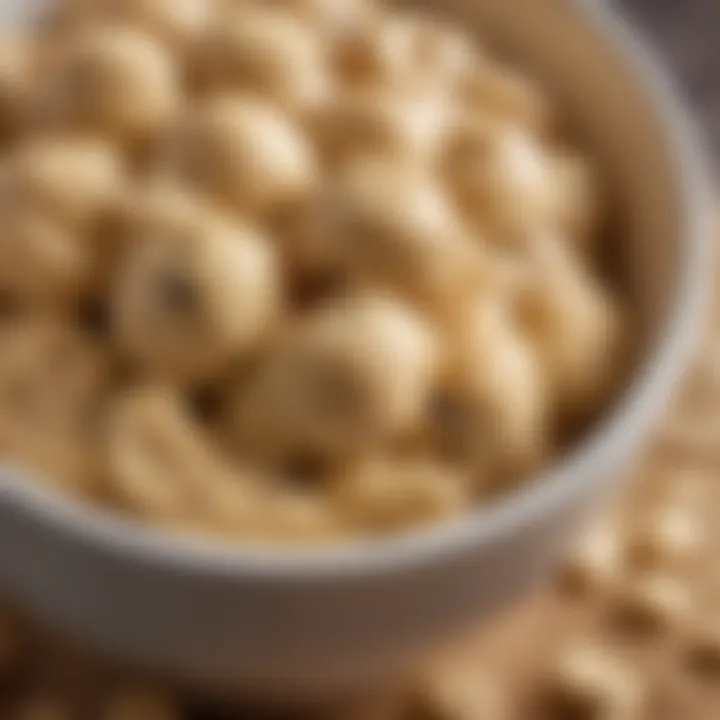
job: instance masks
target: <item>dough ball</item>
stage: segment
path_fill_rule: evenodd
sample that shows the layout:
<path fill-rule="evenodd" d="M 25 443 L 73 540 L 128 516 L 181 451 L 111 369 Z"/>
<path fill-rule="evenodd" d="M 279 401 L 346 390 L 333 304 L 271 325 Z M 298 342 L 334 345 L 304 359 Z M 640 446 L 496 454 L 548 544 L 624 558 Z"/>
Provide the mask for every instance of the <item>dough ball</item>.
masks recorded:
<path fill-rule="evenodd" d="M 241 387 L 234 404 L 233 424 L 240 443 L 278 453 L 301 450 L 328 456 L 363 450 L 372 444 L 413 426 L 422 411 L 436 368 L 438 350 L 435 334 L 425 321 L 404 304 L 381 296 L 367 296 L 346 300 L 315 311 L 284 338 L 261 367 L 251 387 Z"/>
<path fill-rule="evenodd" d="M 253 351 L 272 328 L 280 301 L 276 262 L 272 247 L 259 233 L 240 223 L 218 215 L 211 211 L 199 210 L 195 212 L 181 211 L 171 222 L 157 224 L 152 235 L 136 238 L 120 272 L 113 303 L 114 329 L 121 350 L 149 375 L 181 381 L 194 381 L 210 378 L 234 361 Z"/>
<path fill-rule="evenodd" d="M 100 26 L 73 35 L 64 42 L 43 89 L 39 111 L 42 121 L 104 134 L 131 143 L 152 139 L 169 124 L 183 106 L 178 69 L 169 51 L 146 33 L 126 27 Z"/>
<path fill-rule="evenodd" d="M 248 97 L 222 96 L 209 101 L 180 123 L 168 153 L 168 165 L 198 187 L 221 198 L 236 209 L 246 209 L 251 212 L 263 212 L 278 205 L 293 202 L 307 194 L 316 183 L 316 168 L 312 149 L 301 131 L 292 121 L 268 104 Z"/>
<path fill-rule="evenodd" d="M 331 89 L 329 67 L 323 45 L 312 25 L 301 18 L 277 8 L 258 4 L 241 4 L 211 26 L 205 36 L 198 44 L 195 67 L 200 86 L 206 89 L 230 89 L 254 94 L 292 110 L 302 113 L 326 101 Z"/>
<path fill-rule="evenodd" d="M 346 167 L 337 185 L 338 236 L 348 266 L 357 274 L 415 296 L 434 308 L 447 305 L 476 284 L 481 276 L 482 262 L 478 249 L 465 233 L 448 198 L 434 179 L 411 164 L 375 157 L 363 157 Z"/>

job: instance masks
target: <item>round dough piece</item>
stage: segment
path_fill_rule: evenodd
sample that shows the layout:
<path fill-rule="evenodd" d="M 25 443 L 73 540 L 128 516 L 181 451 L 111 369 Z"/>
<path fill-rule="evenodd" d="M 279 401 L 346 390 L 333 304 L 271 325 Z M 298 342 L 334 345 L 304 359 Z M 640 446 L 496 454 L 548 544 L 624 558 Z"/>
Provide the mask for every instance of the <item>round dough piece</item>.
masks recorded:
<path fill-rule="evenodd" d="M 603 648 L 586 642 L 564 649 L 554 661 L 554 665 L 548 675 L 543 695 L 542 710 L 550 717 L 568 717 L 632 718 L 641 715 L 646 699 L 646 689 L 639 676 L 629 667 L 624 664 L 623 659 Z"/>
<path fill-rule="evenodd" d="M 0 219 L 4 228 L 4 238 L 0 248 L 0 288 L 31 302 L 62 301 L 76 298 L 88 292 L 95 284 L 95 272 L 103 261 L 104 247 L 94 235 L 96 221 L 100 220 L 116 198 L 123 179 L 121 161 L 112 146 L 91 140 L 48 139 L 21 146 L 0 167 Z"/>
<path fill-rule="evenodd" d="M 114 495 L 132 512 L 142 517 L 166 524 L 200 528 L 212 527 L 222 532 L 237 532 L 248 531 L 257 524 L 261 493 L 255 475 L 248 470 L 231 466 L 217 451 L 200 426 L 193 422 L 177 392 L 162 385 L 146 385 L 123 392 L 114 401 L 109 412 L 107 444 L 108 478 Z"/>
<path fill-rule="evenodd" d="M 467 78 L 476 66 L 479 53 L 471 38 L 458 29 L 449 27 L 435 18 L 413 13 L 395 11 L 390 15 L 378 16 L 375 22 L 367 23 L 341 40 L 336 51 L 336 60 L 343 82 L 353 85 L 387 86 L 396 90 L 411 87 L 450 89 Z"/>
<path fill-rule="evenodd" d="M 5 292 L 36 305 L 44 305 L 59 301 L 71 301 L 88 290 L 95 265 L 92 251 L 84 242 L 80 241 L 70 229 L 48 217 L 30 215 L 16 211 L 7 214 L 4 220 L 4 242 L 0 250 L 0 286 Z"/>
<path fill-rule="evenodd" d="M 335 296 L 347 286 L 350 279 L 344 265 L 336 231 L 334 198 L 331 187 L 321 186 L 312 195 L 297 202 L 284 206 L 269 219 L 270 232 L 281 257 L 290 295 L 299 310 L 315 304 L 327 296 Z"/>
<path fill-rule="evenodd" d="M 276 316 L 279 292 L 276 262 L 271 244 L 249 227 L 208 210 L 191 211 L 188 207 L 168 222 L 151 224 L 152 232 L 135 238 L 119 276 L 113 303 L 114 329 L 121 350 L 149 375 L 183 381 L 207 380 L 235 360 L 254 350 L 272 326 Z"/>
<path fill-rule="evenodd" d="M 542 145 L 530 135 L 516 129 L 494 125 L 487 126 L 481 123 L 475 136 L 476 146 L 462 142 L 462 153 L 450 171 L 449 183 L 465 211 L 494 237 L 501 241 L 510 242 L 529 233 L 552 227 L 555 220 L 555 197 L 554 170 L 548 154 Z"/>
<path fill-rule="evenodd" d="M 587 253 L 599 227 L 603 199 L 598 180 L 590 163 L 578 153 L 550 148 L 529 133 L 497 122 L 488 114 L 477 113 L 463 116 L 447 144 L 444 168 L 447 181 L 465 213 L 497 240 L 510 244 L 538 232 L 560 232 L 581 252 Z"/>
<path fill-rule="evenodd" d="M 178 112 L 182 103 L 178 69 L 169 51 L 149 35 L 127 27 L 99 26 L 72 35 L 65 41 L 43 90 L 39 107 L 40 120 L 109 135 L 128 142 L 143 141 L 156 136 Z"/>
<path fill-rule="evenodd" d="M 318 144 L 330 160 L 337 162 L 354 155 L 371 154 L 399 157 L 406 160 L 431 164 L 440 149 L 449 125 L 451 111 L 447 104 L 447 100 L 436 93 L 384 88 L 351 88 L 339 94 L 334 103 L 323 108 L 314 126 Z"/>
<path fill-rule="evenodd" d="M 584 420 L 599 409 L 622 379 L 624 354 L 626 349 L 619 304 L 616 298 L 574 258 L 573 251 L 554 236 L 537 234 L 530 240 L 538 264 L 523 302 L 527 327 L 545 366 L 552 398 L 564 418 Z"/>
<path fill-rule="evenodd" d="M 365 450 L 374 443 L 413 426 L 425 403 L 436 368 L 437 346 L 433 330 L 412 310 L 400 302 L 381 296 L 364 296 L 346 300 L 317 310 L 286 337 L 269 357 L 252 384 L 241 388 L 234 402 L 233 420 L 235 433 L 241 446 L 279 452 L 286 448 L 291 452 L 305 451 L 330 456 Z"/>
<path fill-rule="evenodd" d="M 329 67 L 322 42 L 313 26 L 301 18 L 279 8 L 250 3 L 240 5 L 213 24 L 199 44 L 196 59 L 196 72 L 200 85 L 206 88 L 234 89 L 255 94 L 295 111 L 303 112 L 326 101 L 331 89 Z"/>
<path fill-rule="evenodd" d="M 337 192 L 338 239 L 348 265 L 354 272 L 373 281 L 387 284 L 402 292 L 408 292 L 434 306 L 447 304 L 478 283 L 481 270 L 481 259 L 478 249 L 465 234 L 451 204 L 440 186 L 429 176 L 410 163 L 367 156 L 358 159 L 348 165 L 338 183 Z"/>
<path fill-rule="evenodd" d="M 169 167 L 200 188 L 218 196 L 235 208 L 261 213 L 276 206 L 296 201 L 312 189 L 316 181 L 316 169 L 312 149 L 298 127 L 269 104 L 244 96 L 220 96 L 206 103 L 182 122 L 170 147 L 168 161 Z"/>
<path fill-rule="evenodd" d="M 89 494 L 95 486 L 97 465 L 91 434 L 91 422 L 96 404 L 103 395 L 108 377 L 107 357 L 68 322 L 53 315 L 40 313 L 23 316 L 21 320 L 11 319 L 0 327 L 0 344 L 3 350 L 0 360 L 0 452 L 41 477 L 44 482 L 72 493 Z"/>
<path fill-rule="evenodd" d="M 512 67 L 500 63 L 485 56 L 472 73 L 465 77 L 460 87 L 460 97 L 468 109 L 490 116 L 498 123 L 540 136 L 547 136 L 557 129 L 558 122 L 553 105 L 542 87 L 525 74 Z"/>
<path fill-rule="evenodd" d="M 112 143 L 91 137 L 64 137 L 60 136 L 26 141 L 17 147 L 8 162 L 8 190 L 13 193 L 10 204 L 21 207 L 26 210 L 45 211 L 74 226 L 92 221 L 112 204 L 124 186 L 124 164 L 120 153 Z"/>
<path fill-rule="evenodd" d="M 503 480 L 536 469 L 551 445 L 551 419 L 547 383 L 541 361 L 534 349 L 513 322 L 506 306 L 496 298 L 481 297 L 454 330 L 458 333 L 451 341 L 455 355 L 452 374 L 448 381 L 448 407 L 439 407 L 435 419 L 443 448 L 458 459 L 467 461 L 478 470 L 479 480 Z"/>
<path fill-rule="evenodd" d="M 130 25 L 150 34 L 162 41 L 170 43 L 174 48 L 182 49 L 206 30 L 217 4 L 214 0 L 60 0 L 50 11 L 49 26 L 51 30 L 76 31 L 80 29 L 88 29 L 110 23 Z"/>

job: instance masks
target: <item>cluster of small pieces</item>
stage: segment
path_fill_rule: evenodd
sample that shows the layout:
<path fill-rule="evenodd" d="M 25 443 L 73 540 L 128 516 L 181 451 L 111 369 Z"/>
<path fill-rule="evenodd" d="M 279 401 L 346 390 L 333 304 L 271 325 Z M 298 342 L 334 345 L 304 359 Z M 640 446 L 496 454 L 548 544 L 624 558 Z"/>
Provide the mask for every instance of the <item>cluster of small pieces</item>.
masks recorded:
<path fill-rule="evenodd" d="M 451 720 L 669 720 L 710 720 L 720 713 L 717 690 L 720 685 L 720 626 L 717 613 L 718 591 L 717 553 L 720 543 L 716 514 L 720 500 L 716 480 L 720 457 L 716 440 L 704 430 L 703 423 L 720 415 L 720 311 L 716 310 L 713 330 L 682 397 L 662 429 L 656 445 L 640 471 L 636 488 L 585 534 L 556 579 L 552 592 L 526 611 L 511 617 L 500 637 L 484 638 L 430 675 L 421 692 L 422 717 Z M 408 718 L 407 711 L 394 709 L 387 714 L 372 708 L 367 719 Z"/>
<path fill-rule="evenodd" d="M 601 268 L 604 201 L 594 167 L 571 140 L 541 88 L 480 49 L 462 30 L 426 16 L 381 7 L 368 0 L 63 0 L 30 34 L 5 40 L 0 51 L 0 108 L 3 154 L 0 170 L 0 287 L 6 306 L 0 330 L 0 449 L 19 464 L 79 497 L 113 505 L 153 523 L 260 542 L 318 542 L 359 534 L 385 533 L 455 515 L 539 468 L 567 436 L 601 409 L 617 381 L 623 311 Z"/>
<path fill-rule="evenodd" d="M 641 487 L 582 539 L 577 549 L 557 577 L 553 591 L 510 616 L 499 633 L 484 634 L 434 668 L 410 697 L 384 698 L 342 720 L 638 720 L 710 720 L 720 713 L 720 626 L 717 619 L 718 577 L 716 559 L 720 540 L 713 513 L 720 499 L 715 484 L 716 474 L 697 460 L 697 440 L 682 459 L 656 456 L 641 474 Z M 720 410 L 720 383 L 715 394 L 715 407 Z"/>

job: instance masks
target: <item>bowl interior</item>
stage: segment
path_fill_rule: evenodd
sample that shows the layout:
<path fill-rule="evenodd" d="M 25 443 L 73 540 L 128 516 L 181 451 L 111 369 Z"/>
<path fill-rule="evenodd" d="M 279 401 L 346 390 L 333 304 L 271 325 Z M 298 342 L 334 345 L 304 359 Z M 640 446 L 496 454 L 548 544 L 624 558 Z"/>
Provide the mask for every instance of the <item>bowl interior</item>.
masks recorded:
<path fill-rule="evenodd" d="M 639 381 L 646 375 L 658 375 L 658 347 L 665 342 L 669 321 L 688 292 L 688 231 L 691 209 L 684 175 L 690 162 L 680 150 L 673 118 L 658 110 L 665 88 L 659 93 L 652 87 L 656 73 L 643 71 L 648 59 L 625 44 L 621 53 L 612 38 L 614 23 L 605 28 L 601 10 L 579 10 L 566 0 L 414 0 L 409 4 L 426 7 L 444 17 L 457 19 L 466 27 L 475 28 L 520 64 L 527 66 L 557 94 L 589 145 L 604 164 L 609 182 L 617 197 L 622 224 L 618 240 L 624 285 L 628 288 L 637 322 L 637 336 L 641 349 L 637 363 Z M 261 552 L 261 564 L 276 562 L 277 569 L 301 572 L 316 563 L 328 569 L 340 567 L 349 559 L 373 563 L 382 555 L 389 563 L 424 553 L 430 546 L 444 547 L 492 535 L 501 528 L 513 528 L 552 503 L 544 483 L 535 483 L 498 503 L 497 509 L 462 519 L 448 527 L 422 530 L 411 536 L 363 547 L 276 556 L 274 560 Z M 258 556 L 252 551 L 164 536 L 106 517 L 104 513 L 62 500 L 56 502 L 40 491 L 14 486 L 11 503 L 33 509 L 43 523 L 52 522 L 64 532 L 100 541 L 115 548 L 158 551 L 163 558 L 188 559 L 196 548 L 198 560 L 229 558 L 232 565 Z M 662 385 L 657 376 L 635 386 L 625 400 L 619 417 L 610 418 L 614 436 L 625 415 L 648 413 L 647 395 Z M 48 0 L 0 0 L 0 24 L 17 24 Z M 564 467 L 562 458 L 558 468 L 547 475 L 557 485 L 583 481 L 582 475 Z M 585 465 L 607 447 L 608 431 L 603 442 L 591 436 Z M 664 372 L 662 382 L 673 373 Z M 538 502 L 544 491 L 546 502 Z"/>

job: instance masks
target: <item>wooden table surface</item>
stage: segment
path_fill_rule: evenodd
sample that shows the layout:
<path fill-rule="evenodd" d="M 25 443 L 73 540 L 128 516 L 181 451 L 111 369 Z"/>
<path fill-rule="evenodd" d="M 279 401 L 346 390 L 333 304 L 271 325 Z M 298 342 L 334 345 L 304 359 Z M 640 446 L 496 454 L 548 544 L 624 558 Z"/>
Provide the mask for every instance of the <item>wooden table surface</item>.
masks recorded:
<path fill-rule="evenodd" d="M 632 23 L 656 48 L 666 65 L 678 80 L 681 89 L 697 111 L 707 137 L 708 147 L 713 154 L 716 168 L 720 167 L 720 0 L 602 0 L 606 2 L 614 2 Z"/>

